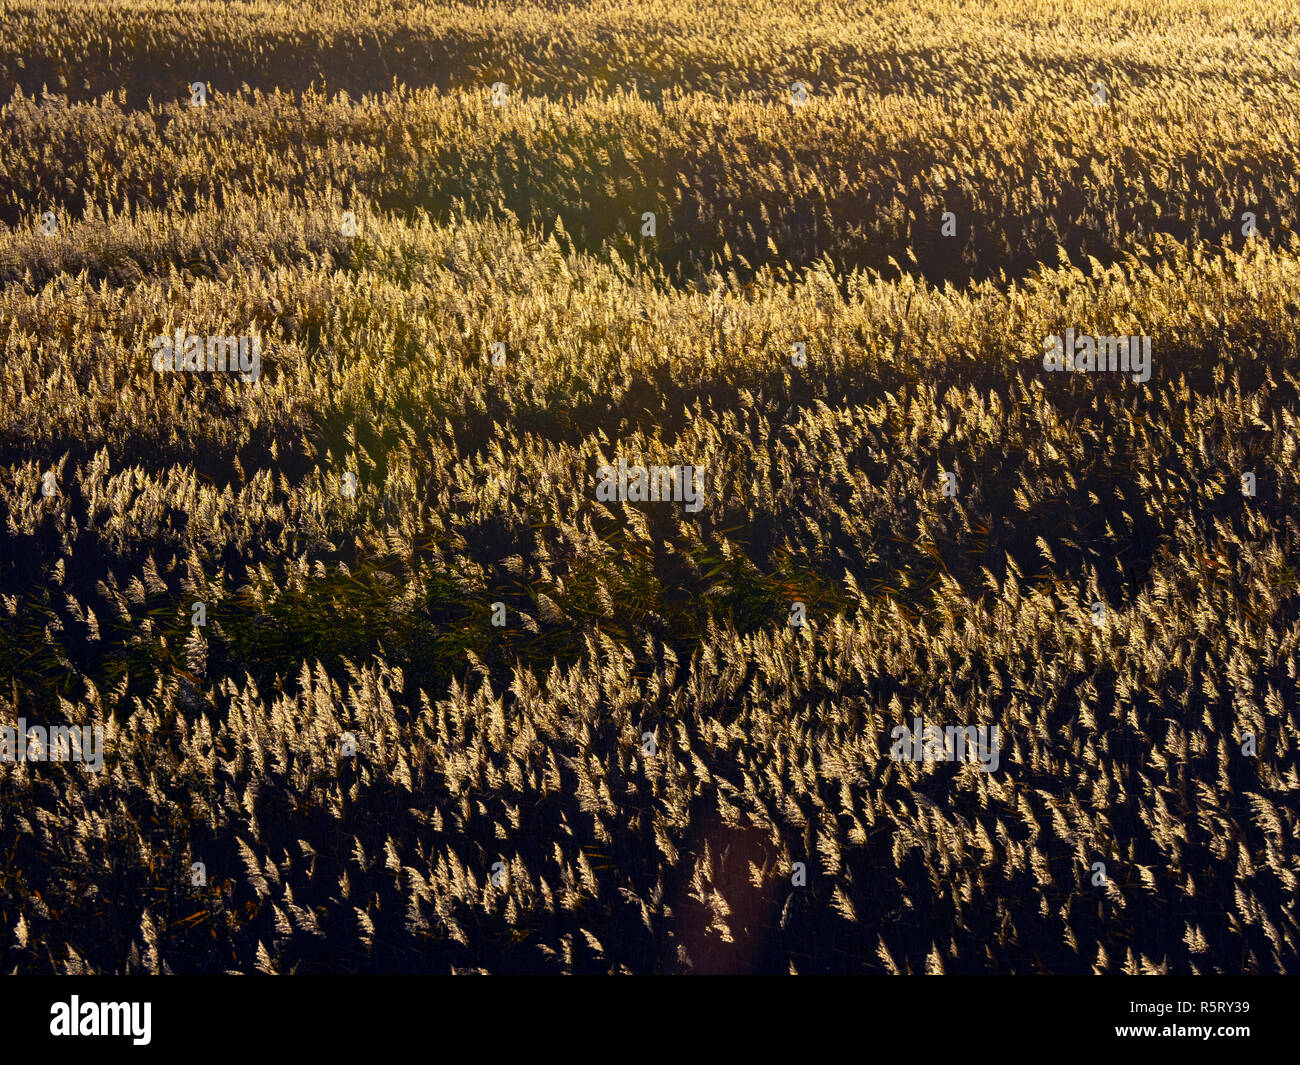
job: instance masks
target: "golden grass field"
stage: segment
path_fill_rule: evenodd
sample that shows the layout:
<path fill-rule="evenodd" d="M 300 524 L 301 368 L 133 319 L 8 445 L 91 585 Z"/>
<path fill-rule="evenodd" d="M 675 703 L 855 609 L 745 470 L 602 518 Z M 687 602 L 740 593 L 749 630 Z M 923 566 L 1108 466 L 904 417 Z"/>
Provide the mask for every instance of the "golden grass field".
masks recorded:
<path fill-rule="evenodd" d="M 290 3 L 0 0 L 0 723 L 102 725 L 104 766 L 0 759 L 0 972 L 334 972 L 1211 973 L 1300 971 L 1300 678 L 1300 243 L 1300 3 L 1262 2 L 619 2 L 468 5 L 409 0 Z M 890 729 L 912 721 L 1001 727 L 1000 766 L 891 759 Z M 1044 338 L 1065 332 L 1150 337 L 1151 376 L 1045 372 Z M 260 337 L 260 377 L 155 370 L 150 340 L 174 334 Z M 597 470 L 618 461 L 702 468 L 702 506 L 597 499 Z"/>

